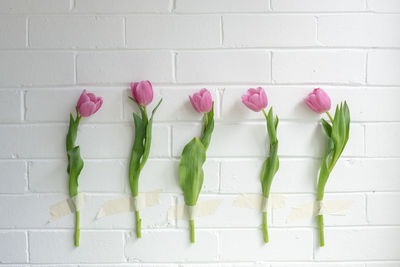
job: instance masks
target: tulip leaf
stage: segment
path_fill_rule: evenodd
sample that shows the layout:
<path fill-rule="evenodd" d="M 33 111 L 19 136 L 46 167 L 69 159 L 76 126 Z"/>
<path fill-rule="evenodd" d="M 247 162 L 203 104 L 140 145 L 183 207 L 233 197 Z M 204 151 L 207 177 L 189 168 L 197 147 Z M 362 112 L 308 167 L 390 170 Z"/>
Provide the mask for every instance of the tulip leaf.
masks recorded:
<path fill-rule="evenodd" d="M 69 183 L 69 192 L 71 197 L 77 196 L 78 192 L 78 178 L 82 169 L 84 165 L 84 163 L 80 155 L 80 150 L 79 146 L 75 146 L 74 148 L 70 149 L 67 153 L 70 160 L 69 161 L 69 178 L 70 176 Z"/>
<path fill-rule="evenodd" d="M 145 124 L 142 119 L 137 114 L 133 113 L 135 128 L 135 137 L 134 142 L 131 153 L 131 158 L 129 168 L 129 178 L 130 186 L 133 196 L 138 196 L 138 182 L 140 171 L 140 161 L 142 156 L 144 152 L 144 141 L 146 130 Z"/>
<path fill-rule="evenodd" d="M 203 127 L 203 131 L 201 139 L 201 141 L 203 144 L 206 150 L 207 150 L 210 142 L 212 133 L 214 129 L 214 104 L 213 102 L 212 108 L 209 112 L 204 114 L 203 119 L 203 123 L 204 123 Z"/>
<path fill-rule="evenodd" d="M 182 154 L 179 167 L 180 182 L 180 186 L 184 193 L 184 198 L 186 205 L 191 206 L 196 205 L 203 182 L 204 174 L 202 167 L 206 159 L 206 150 L 202 142 L 197 138 L 193 138 L 184 148 Z"/>

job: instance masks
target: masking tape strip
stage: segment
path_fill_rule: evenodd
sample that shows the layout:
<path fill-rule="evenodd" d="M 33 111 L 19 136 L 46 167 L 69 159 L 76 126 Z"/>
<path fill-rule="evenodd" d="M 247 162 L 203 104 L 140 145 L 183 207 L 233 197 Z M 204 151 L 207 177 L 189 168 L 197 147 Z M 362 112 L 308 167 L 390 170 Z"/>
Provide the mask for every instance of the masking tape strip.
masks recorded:
<path fill-rule="evenodd" d="M 207 216 L 215 214 L 217 210 L 221 204 L 223 200 L 221 199 L 215 199 L 211 200 L 201 201 L 196 204 L 196 206 L 176 205 L 170 207 L 168 211 L 168 221 L 170 222 L 176 219 L 181 220 L 196 219 L 194 218 L 200 217 Z"/>
<path fill-rule="evenodd" d="M 342 216 L 346 215 L 351 206 L 354 202 L 354 200 L 325 200 L 323 201 L 318 201 L 310 202 L 293 207 L 292 208 L 287 218 L 288 223 L 304 219 L 323 214 L 327 215 Z"/>
<path fill-rule="evenodd" d="M 99 219 L 103 217 L 122 213 L 133 212 L 137 210 L 141 210 L 147 207 L 155 206 L 160 204 L 159 196 L 162 191 L 161 189 L 159 190 L 144 193 L 140 193 L 138 197 L 126 197 L 107 201 L 103 204 L 101 208 L 97 214 L 96 219 Z"/>
<path fill-rule="evenodd" d="M 263 211 L 267 212 L 268 208 L 284 208 L 286 205 L 286 200 L 285 196 L 276 194 L 271 195 L 268 199 L 259 194 L 242 194 L 235 199 L 233 203 L 233 206 L 241 208 L 245 208 Z"/>
<path fill-rule="evenodd" d="M 71 198 L 66 199 L 55 204 L 49 207 L 50 211 L 49 209 L 50 214 L 49 223 L 68 215 L 76 211 L 80 210 L 84 207 L 86 200 L 86 193 L 82 192 L 80 192 L 80 193 L 71 199 Z"/>

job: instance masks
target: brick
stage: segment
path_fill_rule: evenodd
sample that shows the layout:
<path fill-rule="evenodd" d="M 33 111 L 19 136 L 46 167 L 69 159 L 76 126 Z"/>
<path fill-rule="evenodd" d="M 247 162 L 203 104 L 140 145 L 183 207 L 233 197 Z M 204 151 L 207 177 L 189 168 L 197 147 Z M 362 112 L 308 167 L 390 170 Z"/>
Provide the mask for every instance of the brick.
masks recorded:
<path fill-rule="evenodd" d="M 312 262 L 314 263 L 309 262 L 311 263 L 280 263 L 272 264 L 272 266 L 271 267 L 314 267 L 365 267 L 363 263 L 336 263 L 338 262 L 332 263 L 318 263 Z"/>
<path fill-rule="evenodd" d="M 256 230 L 224 230 L 219 232 L 220 236 L 220 242 L 221 260 L 230 261 L 239 261 L 250 260 L 259 261 L 263 260 L 267 261 L 292 260 L 309 260 L 313 258 L 312 245 L 312 231 L 307 230 L 269 229 L 269 237 L 270 243 L 267 245 L 263 242 L 262 231 L 258 229 Z M 287 253 L 287 251 L 291 251 L 291 253 Z"/>
<path fill-rule="evenodd" d="M 20 92 L 16 90 L 1 90 L 0 93 L 0 122 L 4 123 L 11 122 L 20 122 L 22 119 L 22 97 L 21 92 Z"/>
<path fill-rule="evenodd" d="M 336 83 L 357 84 L 365 82 L 365 71 L 366 57 L 364 52 L 352 51 L 313 51 L 291 52 L 284 51 L 286 52 L 274 52 L 272 58 L 272 79 L 277 83 Z"/>
<path fill-rule="evenodd" d="M 190 260 L 199 262 L 208 261 L 216 261 L 218 258 L 218 241 L 216 233 L 212 231 L 198 230 L 196 232 L 196 243 L 189 245 L 189 232 L 185 230 L 169 230 L 167 231 L 143 231 L 142 235 L 143 239 L 139 241 L 134 237 L 128 240 L 125 246 L 125 255 L 128 259 L 128 261 L 153 262 L 181 262 Z M 157 251 L 157 257 L 148 253 L 148 247 L 152 247 L 153 251 Z M 173 246 L 171 246 L 172 239 L 175 241 Z"/>
<path fill-rule="evenodd" d="M 237 207 L 232 204 L 239 195 L 218 195 L 200 194 L 197 204 L 205 201 L 216 200 L 220 200 L 221 203 L 215 213 L 210 215 L 195 218 L 195 228 L 216 228 L 255 227 L 259 227 L 262 222 L 262 217 L 261 212 L 257 210 Z M 184 227 L 189 229 L 189 224 L 187 220 L 177 220 L 178 227 Z M 178 198 L 178 204 L 183 205 L 185 204 L 183 196 Z M 268 223 L 271 224 L 272 220 L 271 221 L 272 216 L 268 216 Z"/>
<path fill-rule="evenodd" d="M 396 246 L 397 241 L 400 236 L 400 231 L 396 228 L 373 228 L 361 228 L 337 229 L 325 228 L 325 244 L 324 249 L 316 250 L 315 255 L 315 259 L 318 261 L 342 261 L 351 260 L 355 261 L 380 260 L 394 260 L 398 259 L 398 250 Z M 355 250 L 354 247 L 361 248 L 360 250 Z"/>
<path fill-rule="evenodd" d="M 329 194 L 325 194 L 324 200 L 328 201 L 333 200 L 346 200 L 353 201 L 349 209 L 344 216 L 330 215 L 328 214 L 324 215 L 324 224 L 327 226 L 338 226 L 365 225 L 367 224 L 366 215 L 366 203 L 364 194 Z M 295 226 L 302 227 L 306 227 L 312 225 L 316 225 L 316 217 L 312 217 L 291 221 L 287 221 L 289 215 L 294 207 L 313 202 L 316 200 L 315 195 L 298 195 L 291 194 L 286 196 L 285 200 L 286 204 L 286 208 L 276 209 L 273 210 L 273 226 L 282 226 L 291 227 Z"/>
<path fill-rule="evenodd" d="M 212 82 L 269 82 L 270 80 L 270 57 L 269 53 L 261 51 L 209 51 L 205 52 L 181 52 L 177 54 L 177 78 L 178 82 L 188 83 L 205 82 L 203 81 Z"/>
<path fill-rule="evenodd" d="M 396 148 L 400 141 L 398 137 L 400 133 L 400 124 L 396 123 L 391 124 L 366 124 L 366 138 L 365 142 L 366 148 L 366 155 L 369 156 L 382 157 L 399 156 L 400 154 L 399 150 Z"/>
<path fill-rule="evenodd" d="M 154 86 L 154 100 L 148 107 L 148 111 L 151 111 L 158 102 L 161 97 L 163 101 L 154 117 L 154 121 L 201 121 L 203 116 L 195 111 L 189 100 L 189 96 L 199 91 L 201 87 L 197 88 L 167 88 Z M 128 97 L 132 97 L 131 90 L 125 90 L 123 98 L 124 114 L 124 119 L 133 123 L 133 117 L 132 113 L 134 112 L 138 113 L 139 111 L 136 104 Z M 219 100 L 217 92 L 215 89 L 208 88 L 212 95 L 214 102 L 214 118 L 218 118 L 219 108 Z"/>
<path fill-rule="evenodd" d="M 379 262 L 381 263 L 368 263 L 367 262 L 366 267 L 399 267 L 400 265 L 399 261 L 398 263 L 385 263 Z"/>
<path fill-rule="evenodd" d="M 0 53 L 0 87 L 13 86 L 51 85 L 72 84 L 74 83 L 74 59 L 72 53 L 64 52 L 22 52 L 4 51 Z"/>
<path fill-rule="evenodd" d="M 29 46 L 35 48 L 121 48 L 125 46 L 125 42 L 124 37 L 125 33 L 124 28 L 124 20 L 122 17 L 90 16 L 48 16 L 46 17 L 40 16 L 29 18 Z"/>
<path fill-rule="evenodd" d="M 268 10 L 268 2 L 263 0 L 251 0 L 247 1 L 243 0 L 206 0 L 199 2 L 195 0 L 176 0 L 176 6 L 175 11 L 181 13 L 196 13 L 219 12 L 227 12 L 225 13 L 234 12 L 264 12 Z"/>
<path fill-rule="evenodd" d="M 224 46 L 231 47 L 271 47 L 278 46 L 282 47 L 301 46 L 309 46 L 316 45 L 316 25 L 314 16 L 270 15 L 224 15 L 223 18 L 224 40 Z"/>
<path fill-rule="evenodd" d="M 397 207 L 397 203 L 399 203 L 400 195 L 396 193 L 372 193 L 367 195 L 367 208 L 368 220 L 369 224 L 376 225 L 386 225 L 390 224 L 399 225 L 400 223 L 400 217 L 397 211 L 396 213 Z"/>
<path fill-rule="evenodd" d="M 76 115 L 75 108 L 80 96 L 82 92 L 82 89 L 77 89 L 70 88 L 66 89 L 36 89 L 27 91 L 25 96 L 26 116 L 26 120 L 32 122 L 65 122 L 69 123 L 69 115 L 71 112 L 75 118 Z M 81 120 L 82 124 L 93 122 L 113 122 L 121 120 L 122 112 L 122 107 L 120 103 L 122 98 L 122 92 L 119 90 L 108 90 L 93 88 L 94 89 L 88 88 L 87 91 L 103 97 L 103 105 L 96 114 Z"/>
<path fill-rule="evenodd" d="M 61 13 L 68 12 L 70 8 L 70 0 L 37 0 L 33 1 L 29 0 L 2 0 L 0 3 L 0 13 Z"/>
<path fill-rule="evenodd" d="M 172 55 L 168 52 L 128 52 L 108 52 L 86 53 L 77 54 L 77 79 L 79 83 L 87 84 L 88 83 L 130 83 L 131 81 L 147 79 L 151 80 L 153 82 L 172 82 Z M 143 62 L 146 62 L 146 68 L 143 67 Z"/>
<path fill-rule="evenodd" d="M 120 193 L 125 191 L 128 187 L 127 166 L 127 162 L 120 160 L 85 160 L 84 166 L 79 178 L 79 189 L 84 192 L 116 192 Z M 29 165 L 29 185 L 30 191 L 37 192 L 68 193 L 68 174 L 66 173 L 67 163 L 66 159 L 64 160 L 39 160 L 31 161 Z"/>
<path fill-rule="evenodd" d="M 264 124 L 251 124 L 243 126 L 236 123 L 228 124 L 216 124 L 213 134 L 211 143 L 206 154 L 212 157 L 230 157 L 235 156 L 246 157 L 250 156 L 257 157 L 266 157 L 268 149 L 267 133 Z M 320 126 L 312 123 L 286 123 L 282 122 L 278 129 L 278 137 L 280 144 L 279 155 L 286 156 L 323 156 L 324 146 L 324 136 L 320 129 Z M 173 128 L 173 156 L 179 156 L 185 145 L 195 136 L 200 136 L 200 126 L 192 125 L 175 125 Z M 364 128 L 359 125 L 352 125 L 349 142 L 343 155 L 356 156 L 364 155 Z M 296 131 L 296 138 L 294 139 L 292 135 Z M 233 144 L 242 144 L 240 145 L 231 145 Z"/>
<path fill-rule="evenodd" d="M 0 48 L 26 48 L 26 18 L 21 16 L 4 16 L 0 18 Z M 1 7 L 1 2 L 0 5 Z"/>
<path fill-rule="evenodd" d="M 145 1 L 137 0 L 119 0 L 117 4 L 115 1 L 109 0 L 77 0 L 73 11 L 78 12 L 82 12 L 109 13 L 129 13 L 160 12 L 168 12 L 169 6 L 169 0 L 149 0 Z"/>
<path fill-rule="evenodd" d="M 21 232 L 1 231 L 0 234 L 0 262 L 4 264 L 5 263 L 28 263 L 27 244 L 27 237 L 25 232 Z"/>
<path fill-rule="evenodd" d="M 0 169 L 2 170 L 0 173 L 0 184 L 2 185 L 0 188 L 0 193 L 24 193 L 27 187 L 26 176 L 26 163 L 22 161 L 0 161 Z"/>
<path fill-rule="evenodd" d="M 326 12 L 345 11 L 361 11 L 365 10 L 365 1 L 361 0 L 322 0 L 324 1 L 316 0 L 302 0 L 298 1 L 288 0 L 271 0 L 271 6 L 273 11 L 284 11 L 307 12 L 321 12 L 328 11 Z"/>
<path fill-rule="evenodd" d="M 132 48 L 210 48 L 219 47 L 221 38 L 220 34 L 220 17 L 215 15 L 187 16 L 154 16 L 142 15 L 140 16 L 131 16 L 127 17 L 126 25 L 127 39 L 127 47 Z M 151 34 L 149 34 L 148 28 L 152 29 Z"/>
<path fill-rule="evenodd" d="M 400 52 L 395 50 L 391 51 L 372 51 L 368 53 L 367 76 L 367 82 L 370 84 L 395 85 L 400 84 L 400 79 L 398 75 L 397 76 L 397 71 L 400 67 Z"/>
<path fill-rule="evenodd" d="M 396 47 L 400 46 L 400 39 L 397 35 L 397 26 L 400 22 L 400 15 L 361 14 L 357 15 L 351 14 L 347 15 L 334 15 L 320 16 L 318 20 L 318 39 L 323 45 L 334 46 L 367 47 Z M 386 31 L 381 31 L 383 27 Z"/>
<path fill-rule="evenodd" d="M 400 12 L 400 2 L 396 0 L 368 0 L 368 8 L 371 10 L 379 12 Z"/>
<path fill-rule="evenodd" d="M 53 231 L 38 232 L 34 231 L 29 233 L 30 247 L 30 259 L 32 263 L 95 263 L 100 262 L 107 263 L 124 262 L 123 251 L 123 233 L 119 232 L 89 231 L 91 232 L 81 231 L 80 249 L 75 249 L 73 242 L 73 231 L 67 231 L 51 232 Z"/>

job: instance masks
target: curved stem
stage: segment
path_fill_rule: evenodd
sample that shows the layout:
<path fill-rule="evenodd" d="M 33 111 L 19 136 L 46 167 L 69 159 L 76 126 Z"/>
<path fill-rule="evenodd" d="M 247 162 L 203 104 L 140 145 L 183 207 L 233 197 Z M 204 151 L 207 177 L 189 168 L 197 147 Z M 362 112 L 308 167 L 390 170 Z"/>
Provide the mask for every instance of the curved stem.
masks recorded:
<path fill-rule="evenodd" d="M 75 231 L 75 246 L 78 247 L 79 247 L 80 231 L 80 211 L 76 211 L 76 223 L 75 228 L 76 226 Z"/>
<path fill-rule="evenodd" d="M 331 122 L 332 123 L 333 123 L 333 119 L 328 110 L 326 113 L 328 116 Z"/>
<path fill-rule="evenodd" d="M 141 238 L 141 220 L 140 216 L 139 211 L 135 211 L 136 219 L 136 234 L 137 238 Z"/>
<path fill-rule="evenodd" d="M 195 243 L 195 233 L 194 220 L 190 220 L 189 223 L 190 221 L 190 239 L 191 243 Z"/>
<path fill-rule="evenodd" d="M 267 226 L 267 212 L 263 212 L 263 222 L 262 226 L 263 234 L 263 238 L 265 243 L 268 243 L 269 241 Z"/>
<path fill-rule="evenodd" d="M 318 215 L 317 219 L 318 219 L 319 236 L 320 240 L 320 247 L 323 247 L 324 245 L 324 228 L 323 215 Z"/>

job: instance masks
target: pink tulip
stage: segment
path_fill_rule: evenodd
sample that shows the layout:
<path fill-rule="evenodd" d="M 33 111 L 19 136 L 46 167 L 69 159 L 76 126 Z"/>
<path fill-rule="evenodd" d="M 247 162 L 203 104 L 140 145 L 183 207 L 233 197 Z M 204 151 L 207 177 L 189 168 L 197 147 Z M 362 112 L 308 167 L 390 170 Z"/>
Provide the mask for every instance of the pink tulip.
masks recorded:
<path fill-rule="evenodd" d="M 208 113 L 212 108 L 212 106 L 213 102 L 211 94 L 207 89 L 203 88 L 200 92 L 193 94 L 193 96 L 189 96 L 190 101 L 195 110 L 200 113 Z"/>
<path fill-rule="evenodd" d="M 267 107 L 268 103 L 267 95 L 262 87 L 258 87 L 257 89 L 252 88 L 248 89 L 247 94 L 243 95 L 242 96 L 242 100 L 243 104 L 247 106 L 250 109 L 256 112 L 258 112 Z"/>
<path fill-rule="evenodd" d="M 315 88 L 312 93 L 310 93 L 304 101 L 308 106 L 312 110 L 317 113 L 323 113 L 328 111 L 331 107 L 331 100 L 327 93 L 323 90 L 319 88 Z"/>
<path fill-rule="evenodd" d="M 80 115 L 84 117 L 88 117 L 93 114 L 97 112 L 99 110 L 103 103 L 103 99 L 101 97 L 97 97 L 92 93 L 87 93 L 84 89 L 78 101 L 77 106 L 78 111 Z"/>
<path fill-rule="evenodd" d="M 132 95 L 135 100 L 138 104 L 142 106 L 146 106 L 152 102 L 153 98 L 153 91 L 152 84 L 148 81 L 143 81 L 139 82 L 131 83 L 131 87 Z"/>

